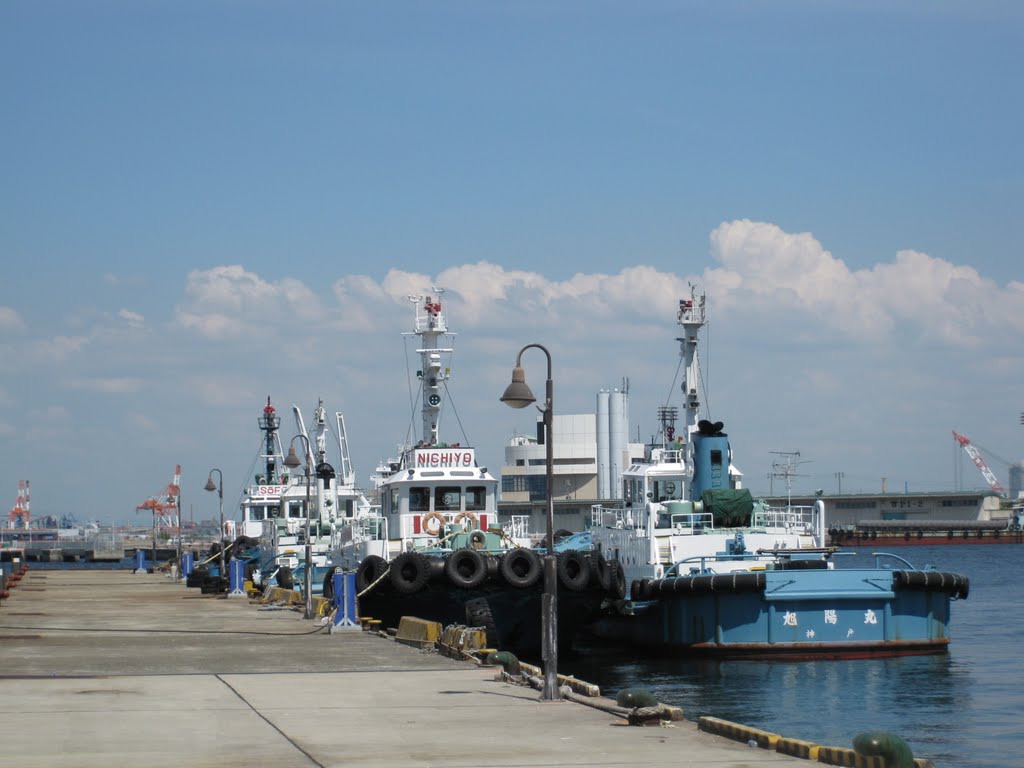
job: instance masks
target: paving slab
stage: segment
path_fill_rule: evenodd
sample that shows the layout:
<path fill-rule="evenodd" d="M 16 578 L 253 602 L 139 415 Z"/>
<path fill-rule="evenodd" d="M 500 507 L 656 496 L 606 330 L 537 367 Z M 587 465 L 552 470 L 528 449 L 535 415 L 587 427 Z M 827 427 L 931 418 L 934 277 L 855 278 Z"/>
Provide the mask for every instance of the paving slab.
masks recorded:
<path fill-rule="evenodd" d="M 427 653 L 366 632 L 329 635 L 293 610 L 271 610 L 243 598 L 208 597 L 162 576 L 118 571 L 30 571 L 23 583 L 28 588 L 0 604 L 1 762 L 28 768 L 59 765 L 86 768 L 134 765 L 200 768 L 371 766 L 481 767 L 670 765 L 733 768 L 811 765 L 806 761 L 699 732 L 692 722 L 632 728 L 613 715 L 572 702 L 540 702 L 536 691 L 500 680 L 496 670 Z"/>

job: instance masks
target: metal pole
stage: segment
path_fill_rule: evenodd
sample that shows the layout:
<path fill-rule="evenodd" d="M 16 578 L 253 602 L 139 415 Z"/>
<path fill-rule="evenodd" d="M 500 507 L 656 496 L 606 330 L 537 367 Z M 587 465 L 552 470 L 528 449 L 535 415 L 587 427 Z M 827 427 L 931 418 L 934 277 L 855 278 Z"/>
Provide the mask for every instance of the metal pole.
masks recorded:
<path fill-rule="evenodd" d="M 181 502 L 180 495 L 181 491 L 179 486 L 176 504 L 177 508 L 177 533 L 178 537 L 177 556 L 178 578 L 182 580 L 182 562 L 183 556 L 182 549 L 183 545 L 182 540 Z"/>
<path fill-rule="evenodd" d="M 284 466 L 294 469 L 300 465 L 294 449 L 294 440 L 301 438 L 305 449 L 306 507 L 305 514 L 305 544 L 304 551 L 305 555 L 304 586 L 304 618 L 309 619 L 313 618 L 312 595 L 312 568 L 313 570 L 311 543 L 311 502 L 310 479 L 312 455 L 309 439 L 306 435 L 300 433 L 293 437 L 289 449 L 289 453 L 284 462 Z"/>
<path fill-rule="evenodd" d="M 310 480 L 309 449 L 307 440 L 307 454 L 305 467 L 306 487 L 306 525 L 304 587 L 305 608 L 304 619 L 313 619 L 312 596 L 312 573 L 311 534 Z"/>
<path fill-rule="evenodd" d="M 541 697 L 542 701 L 556 701 L 560 699 L 557 675 L 558 647 L 557 612 L 557 561 L 554 549 L 553 427 L 553 383 L 551 367 L 551 356 L 545 348 L 541 347 L 547 356 L 548 362 L 548 372 L 546 384 L 546 400 L 544 414 L 546 449 L 546 480 L 547 508 L 546 553 L 544 563 L 544 592 L 542 606 L 543 654 L 543 667 L 544 679 Z"/>
<path fill-rule="evenodd" d="M 554 516 L 553 393 L 552 359 L 549 351 L 542 345 L 534 343 L 524 346 L 518 353 L 512 375 L 512 381 L 506 389 L 500 400 L 511 407 L 523 408 L 537 401 L 526 384 L 524 371 L 521 365 L 521 357 L 528 348 L 535 347 L 544 352 L 547 360 L 546 399 L 542 410 L 546 452 L 546 550 L 543 560 L 543 587 L 541 613 L 541 644 L 543 667 L 542 701 L 557 701 L 561 698 L 558 683 L 557 663 L 558 649 L 557 604 L 557 558 L 554 548 Z"/>
<path fill-rule="evenodd" d="M 218 488 L 219 504 L 219 514 L 220 522 L 219 541 L 220 545 L 219 552 L 219 559 L 220 577 L 225 585 L 227 584 L 226 580 L 226 571 L 224 549 L 224 527 L 223 504 L 223 477 L 221 472 L 217 469 L 219 476 L 219 484 Z"/>

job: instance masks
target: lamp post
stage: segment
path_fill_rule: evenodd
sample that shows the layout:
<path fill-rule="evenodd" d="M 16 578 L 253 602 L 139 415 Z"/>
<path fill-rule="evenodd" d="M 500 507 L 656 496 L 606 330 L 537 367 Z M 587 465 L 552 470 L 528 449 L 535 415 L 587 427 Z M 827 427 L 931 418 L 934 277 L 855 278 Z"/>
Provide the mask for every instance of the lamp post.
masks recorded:
<path fill-rule="evenodd" d="M 301 438 L 304 443 L 306 454 L 305 470 L 306 488 L 305 531 L 305 542 L 304 555 L 305 559 L 304 574 L 304 599 L 305 603 L 304 618 L 309 619 L 313 618 L 312 600 L 312 572 L 311 531 L 310 520 L 311 516 L 310 495 L 310 458 L 311 452 L 308 438 L 302 433 L 292 438 L 288 454 L 283 463 L 291 469 L 297 468 L 300 463 L 294 448 L 294 440 Z"/>
<path fill-rule="evenodd" d="M 834 472 L 834 476 L 837 481 L 837 495 L 841 495 L 841 484 L 842 480 L 845 476 L 845 473 L 841 471 Z"/>
<path fill-rule="evenodd" d="M 220 469 L 215 468 L 210 470 L 207 483 L 204 488 L 207 492 L 217 490 L 219 499 L 219 531 L 218 535 L 219 553 L 219 561 L 220 577 L 223 584 L 226 577 L 225 565 L 223 533 L 224 529 L 223 506 L 223 476 Z M 212 477 L 212 472 L 218 472 L 219 484 L 215 486 Z"/>
<path fill-rule="evenodd" d="M 524 346 L 517 355 L 511 382 L 499 400 L 514 408 L 523 408 L 537 401 L 525 380 L 525 373 L 521 365 L 522 354 L 529 348 L 537 348 L 545 353 L 547 361 L 546 399 L 543 408 L 537 407 L 543 415 L 546 455 L 546 553 L 543 560 L 542 634 L 543 680 L 541 701 L 557 701 L 561 699 L 557 677 L 557 656 L 558 642 L 557 619 L 557 587 L 556 556 L 554 550 L 553 425 L 553 393 L 552 362 L 550 352 L 542 345 L 534 343 Z"/>
<path fill-rule="evenodd" d="M 176 497 L 177 525 L 177 534 L 178 538 L 177 547 L 177 571 L 179 580 L 184 578 L 181 573 L 182 568 L 183 550 L 182 532 L 180 486 Z"/>

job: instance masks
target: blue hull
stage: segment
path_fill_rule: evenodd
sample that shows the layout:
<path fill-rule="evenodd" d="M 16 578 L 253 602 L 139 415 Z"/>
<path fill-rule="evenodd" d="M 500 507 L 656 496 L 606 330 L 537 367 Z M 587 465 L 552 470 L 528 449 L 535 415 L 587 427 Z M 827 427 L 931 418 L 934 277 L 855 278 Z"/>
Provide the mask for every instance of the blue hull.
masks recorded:
<path fill-rule="evenodd" d="M 755 574 L 678 577 L 644 584 L 644 599 L 632 603 L 632 613 L 604 617 L 591 627 L 595 636 L 661 652 L 751 658 L 778 657 L 849 658 L 946 652 L 949 641 L 950 602 L 967 596 L 967 579 L 958 575 L 924 571 L 900 571 L 873 569 L 859 569 L 767 571 Z"/>

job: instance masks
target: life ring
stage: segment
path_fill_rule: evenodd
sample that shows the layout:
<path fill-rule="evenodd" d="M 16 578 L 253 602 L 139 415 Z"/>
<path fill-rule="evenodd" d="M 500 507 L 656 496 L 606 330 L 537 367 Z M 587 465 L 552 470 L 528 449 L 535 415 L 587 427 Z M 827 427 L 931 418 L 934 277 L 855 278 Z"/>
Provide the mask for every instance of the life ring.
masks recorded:
<path fill-rule="evenodd" d="M 557 563 L 557 570 L 560 583 L 568 590 L 577 592 L 585 590 L 590 583 L 591 568 L 589 559 L 582 553 L 576 550 L 567 550 L 558 554 Z"/>
<path fill-rule="evenodd" d="M 443 514 L 439 512 L 430 512 L 422 516 L 421 521 L 421 528 L 427 535 L 435 536 L 439 535 L 445 524 L 445 519 Z M 437 524 L 436 528 L 431 528 L 430 523 L 434 520 Z"/>
<path fill-rule="evenodd" d="M 505 581 L 510 585 L 517 588 L 527 588 L 537 583 L 542 573 L 542 564 L 539 555 L 533 550 L 523 547 L 518 547 L 507 552 L 501 560 L 500 571 Z"/>
<path fill-rule="evenodd" d="M 485 580 L 487 573 L 487 564 L 482 554 L 475 549 L 465 548 L 457 550 L 450 555 L 445 562 L 444 569 L 446 575 L 454 586 L 470 589 L 477 587 Z"/>
<path fill-rule="evenodd" d="M 462 512 L 455 517 L 454 522 L 457 525 L 462 523 L 467 519 L 470 523 L 473 529 L 478 529 L 479 525 L 478 517 L 473 512 Z"/>

